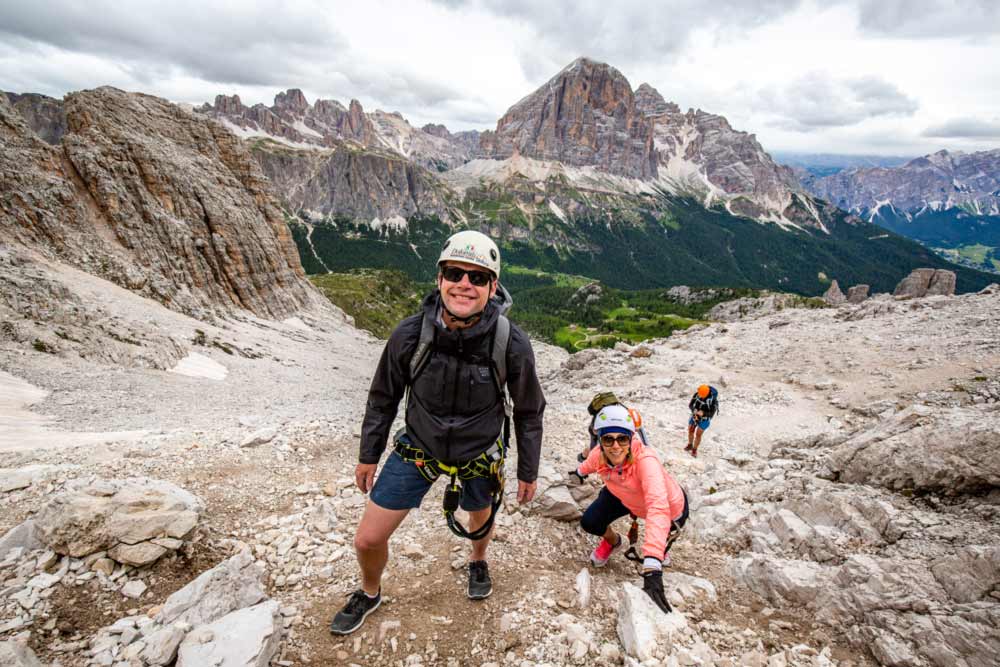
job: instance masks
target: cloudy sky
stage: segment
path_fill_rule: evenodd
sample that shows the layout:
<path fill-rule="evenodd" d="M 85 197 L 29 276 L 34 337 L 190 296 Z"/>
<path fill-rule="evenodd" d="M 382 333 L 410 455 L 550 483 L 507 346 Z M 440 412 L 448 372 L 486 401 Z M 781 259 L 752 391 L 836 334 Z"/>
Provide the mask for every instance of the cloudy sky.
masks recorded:
<path fill-rule="evenodd" d="M 678 105 L 725 115 L 735 128 L 755 133 L 767 150 L 916 156 L 942 148 L 976 150 L 1000 147 L 1000 3 L 995 0 L 747 0 L 626 0 L 621 2 L 586 0 L 369 0 L 365 3 L 312 0 L 229 2 L 173 0 L 167 4 L 105 0 L 0 0 L 0 90 L 61 96 L 68 91 L 105 85 L 156 94 L 178 102 L 200 104 L 220 93 L 239 94 L 245 103 L 271 103 L 278 90 L 300 87 L 309 98 L 359 99 L 366 109 L 400 110 L 412 123 L 443 122 L 452 130 L 490 128 L 504 111 L 580 55 L 614 64 L 635 87 L 646 81 Z"/>

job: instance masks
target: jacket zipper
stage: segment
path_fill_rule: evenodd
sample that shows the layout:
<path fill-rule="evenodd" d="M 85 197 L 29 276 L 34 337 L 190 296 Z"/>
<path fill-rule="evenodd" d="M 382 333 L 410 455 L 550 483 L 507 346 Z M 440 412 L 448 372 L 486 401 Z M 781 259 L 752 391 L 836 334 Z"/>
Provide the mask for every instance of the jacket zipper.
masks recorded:
<path fill-rule="evenodd" d="M 452 423 L 449 426 L 446 442 L 446 454 L 448 458 L 448 462 L 452 464 L 452 437 L 453 429 L 452 425 L 454 421 L 457 407 L 457 397 L 460 378 L 461 367 L 462 367 L 463 340 L 460 330 L 457 334 L 457 345 L 458 353 L 454 360 L 455 366 L 452 401 L 450 414 Z"/>

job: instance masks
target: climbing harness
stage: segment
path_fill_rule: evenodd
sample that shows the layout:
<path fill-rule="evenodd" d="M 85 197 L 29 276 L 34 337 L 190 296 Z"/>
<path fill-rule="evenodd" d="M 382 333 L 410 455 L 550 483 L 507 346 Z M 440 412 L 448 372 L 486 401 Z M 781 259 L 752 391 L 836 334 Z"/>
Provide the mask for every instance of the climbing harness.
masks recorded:
<path fill-rule="evenodd" d="M 450 480 L 445 490 L 443 506 L 445 516 L 450 530 L 458 536 L 472 540 L 479 540 L 486 536 L 492 528 L 498 510 L 502 502 L 505 478 L 504 473 L 505 452 L 504 438 L 500 438 L 489 449 L 470 461 L 454 465 L 447 464 L 430 457 L 421 449 L 413 445 L 405 430 L 400 430 L 394 437 L 395 450 L 403 460 L 414 464 L 424 479 L 433 484 L 442 474 L 449 476 Z M 462 492 L 460 481 L 468 481 L 477 478 L 485 478 L 490 481 L 491 511 L 487 521 L 474 531 L 470 531 L 460 524 L 454 514 L 458 510 Z"/>

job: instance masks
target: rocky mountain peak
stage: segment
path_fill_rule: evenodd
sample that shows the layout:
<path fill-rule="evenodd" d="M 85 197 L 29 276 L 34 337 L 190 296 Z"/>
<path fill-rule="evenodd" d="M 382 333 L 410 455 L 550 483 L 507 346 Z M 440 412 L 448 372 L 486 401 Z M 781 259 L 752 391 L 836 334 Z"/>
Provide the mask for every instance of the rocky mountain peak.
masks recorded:
<path fill-rule="evenodd" d="M 347 110 L 339 101 L 332 99 L 318 99 L 313 106 L 313 111 L 316 115 L 323 116 L 334 116 L 346 112 Z"/>
<path fill-rule="evenodd" d="M 612 66 L 585 58 L 578 58 L 538 89 L 510 108 L 498 122 L 495 133 L 483 146 L 484 152 L 501 159 L 517 154 L 543 160 L 554 160 L 575 166 L 594 166 L 610 173 L 639 178 L 653 178 L 656 171 L 656 157 L 652 139 L 652 123 L 636 109 L 632 89 L 624 75 Z"/>
<path fill-rule="evenodd" d="M 434 136 L 446 139 L 450 138 L 452 135 L 444 124 L 433 124 L 429 123 L 420 128 L 425 132 Z"/>
<path fill-rule="evenodd" d="M 644 115 L 653 117 L 671 113 L 680 113 L 680 109 L 678 105 L 672 102 L 666 102 L 660 93 L 648 83 L 643 83 L 635 90 L 635 100 L 636 108 Z"/>
<path fill-rule="evenodd" d="M 241 114 L 245 112 L 246 108 L 242 103 L 239 96 L 235 94 L 231 96 L 217 95 L 212 109 L 223 114 Z"/>
<path fill-rule="evenodd" d="M 293 112 L 304 113 L 309 109 L 309 105 L 302 91 L 296 88 L 292 88 L 276 95 L 274 101 L 274 107 Z"/>

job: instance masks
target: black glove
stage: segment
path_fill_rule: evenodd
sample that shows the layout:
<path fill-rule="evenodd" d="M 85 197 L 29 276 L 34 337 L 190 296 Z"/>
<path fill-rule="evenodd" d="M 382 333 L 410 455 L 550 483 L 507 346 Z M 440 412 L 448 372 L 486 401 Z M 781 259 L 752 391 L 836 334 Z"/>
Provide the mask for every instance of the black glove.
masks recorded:
<path fill-rule="evenodd" d="M 643 590 L 664 613 L 669 613 L 673 610 L 665 597 L 662 578 L 662 571 L 658 570 L 643 572 Z"/>
<path fill-rule="evenodd" d="M 568 472 L 567 475 L 569 479 L 571 484 L 583 484 L 586 478 L 582 475 L 575 469 Z"/>

